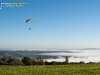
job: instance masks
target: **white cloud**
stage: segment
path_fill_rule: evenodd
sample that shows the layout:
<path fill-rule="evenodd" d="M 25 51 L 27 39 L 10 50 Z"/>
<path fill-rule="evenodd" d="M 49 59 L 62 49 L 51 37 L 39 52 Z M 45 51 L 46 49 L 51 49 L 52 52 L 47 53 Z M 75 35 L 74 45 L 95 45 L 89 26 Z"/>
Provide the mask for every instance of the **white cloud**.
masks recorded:
<path fill-rule="evenodd" d="M 80 62 L 78 61 L 91 62 L 89 61 L 94 62 L 100 62 L 100 50 L 71 50 L 67 50 L 67 52 L 66 51 L 64 52 L 63 50 L 63 52 L 49 53 L 42 53 L 39 55 L 45 55 L 49 56 L 47 55 L 52 56 L 58 56 L 58 58 L 56 59 L 47 59 L 47 61 L 65 61 L 65 58 L 62 56 L 71 56 L 69 58 L 69 62 Z M 69 51 L 71 52 L 68 53 L 68 51 Z"/>

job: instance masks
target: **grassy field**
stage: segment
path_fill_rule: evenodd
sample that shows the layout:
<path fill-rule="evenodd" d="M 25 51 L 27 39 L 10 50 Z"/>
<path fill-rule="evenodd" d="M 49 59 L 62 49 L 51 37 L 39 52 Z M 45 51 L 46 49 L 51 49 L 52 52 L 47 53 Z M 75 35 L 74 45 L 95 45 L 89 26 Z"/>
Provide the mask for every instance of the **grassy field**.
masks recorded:
<path fill-rule="evenodd" d="M 58 65 L 44 66 L 0 66 L 0 75 L 100 75 L 100 64 L 70 64 L 68 65 Z"/>

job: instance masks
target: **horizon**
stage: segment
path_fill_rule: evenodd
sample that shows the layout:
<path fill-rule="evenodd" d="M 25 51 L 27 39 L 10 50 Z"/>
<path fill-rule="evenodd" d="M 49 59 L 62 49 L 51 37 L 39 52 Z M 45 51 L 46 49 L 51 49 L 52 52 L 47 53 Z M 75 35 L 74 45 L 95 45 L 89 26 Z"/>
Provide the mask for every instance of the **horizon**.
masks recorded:
<path fill-rule="evenodd" d="M 69 48 L 63 49 L 56 49 L 52 48 L 48 48 L 46 49 L 0 49 L 0 51 L 4 51 L 2 50 L 9 51 L 18 51 L 16 50 L 21 51 L 62 51 L 75 50 L 100 50 L 100 48 L 71 48 L 67 49 Z"/>

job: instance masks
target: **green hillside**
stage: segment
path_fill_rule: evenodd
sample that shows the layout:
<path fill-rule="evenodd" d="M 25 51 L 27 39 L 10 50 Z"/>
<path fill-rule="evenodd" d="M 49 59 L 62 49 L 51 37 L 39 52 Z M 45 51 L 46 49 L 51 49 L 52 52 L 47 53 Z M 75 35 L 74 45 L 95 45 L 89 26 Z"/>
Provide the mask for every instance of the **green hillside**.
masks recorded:
<path fill-rule="evenodd" d="M 56 65 L 46 66 L 48 65 L 40 66 L 0 66 L 0 75 L 100 75 L 100 64 L 69 64 L 67 65 Z"/>

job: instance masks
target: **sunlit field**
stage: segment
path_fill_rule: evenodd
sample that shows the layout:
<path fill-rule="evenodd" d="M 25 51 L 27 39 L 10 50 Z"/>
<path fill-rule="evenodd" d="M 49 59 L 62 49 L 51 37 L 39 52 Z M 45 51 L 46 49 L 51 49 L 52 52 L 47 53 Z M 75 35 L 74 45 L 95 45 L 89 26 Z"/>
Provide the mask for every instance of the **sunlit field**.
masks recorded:
<path fill-rule="evenodd" d="M 68 65 L 56 65 L 46 66 L 48 65 L 40 66 L 0 66 L 0 75 L 100 75 L 100 64 L 70 64 Z"/>

